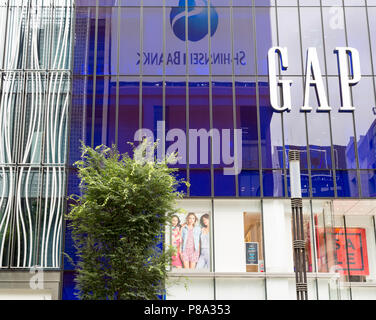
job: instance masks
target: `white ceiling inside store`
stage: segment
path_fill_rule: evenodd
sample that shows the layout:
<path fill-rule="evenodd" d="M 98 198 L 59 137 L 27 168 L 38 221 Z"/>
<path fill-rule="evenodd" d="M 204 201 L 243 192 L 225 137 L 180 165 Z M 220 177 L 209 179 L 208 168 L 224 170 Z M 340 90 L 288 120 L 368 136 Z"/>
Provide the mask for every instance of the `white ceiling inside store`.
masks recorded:
<path fill-rule="evenodd" d="M 376 200 L 334 200 L 333 203 L 334 214 L 337 215 L 357 215 L 361 216 L 370 215 L 376 215 Z"/>

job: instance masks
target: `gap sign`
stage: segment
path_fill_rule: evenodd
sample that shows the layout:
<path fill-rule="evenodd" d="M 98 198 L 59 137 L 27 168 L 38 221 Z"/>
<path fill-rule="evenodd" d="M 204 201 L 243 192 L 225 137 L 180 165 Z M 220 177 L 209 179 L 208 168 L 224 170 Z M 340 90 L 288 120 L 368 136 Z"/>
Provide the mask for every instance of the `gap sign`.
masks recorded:
<path fill-rule="evenodd" d="M 279 60 L 281 75 L 283 75 L 282 72 L 287 70 L 289 66 L 288 51 L 286 47 L 272 47 L 268 53 L 269 76 L 270 96 L 270 103 L 274 110 L 279 112 L 290 111 L 292 107 L 291 102 L 291 86 L 294 84 L 292 80 L 283 80 L 279 79 L 277 67 L 277 61 Z M 361 79 L 360 57 L 357 49 L 349 47 L 337 47 L 333 52 L 338 55 L 338 66 L 340 82 L 341 96 L 342 104 L 339 111 L 355 111 L 352 101 L 351 94 L 351 87 L 359 83 Z M 317 48 L 311 47 L 307 50 L 306 72 L 305 76 L 304 101 L 300 111 L 311 112 L 313 108 L 309 105 L 311 88 L 315 89 L 319 107 L 316 111 L 332 111 L 331 105 L 329 106 L 317 52 Z M 278 102 L 278 87 L 281 87 L 281 97 L 282 103 Z"/>

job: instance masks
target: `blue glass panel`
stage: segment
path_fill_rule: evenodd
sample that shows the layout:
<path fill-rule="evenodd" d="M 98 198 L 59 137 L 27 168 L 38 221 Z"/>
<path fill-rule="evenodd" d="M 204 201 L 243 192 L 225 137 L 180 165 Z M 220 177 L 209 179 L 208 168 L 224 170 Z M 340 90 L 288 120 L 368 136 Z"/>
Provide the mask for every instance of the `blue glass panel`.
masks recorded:
<path fill-rule="evenodd" d="M 107 124 L 104 120 L 104 131 L 106 135 L 106 137 L 102 137 L 103 143 L 104 141 L 107 146 L 111 146 L 116 143 L 116 83 L 114 82 L 110 82 L 109 85 L 109 90 L 108 105 L 106 106 L 107 110 Z"/>
<path fill-rule="evenodd" d="M 181 81 L 179 82 L 167 82 L 166 91 L 166 133 L 172 130 L 182 130 L 184 133 L 184 137 L 186 137 L 186 82 Z M 182 162 L 173 167 L 186 168 L 187 159 L 187 155 L 184 156 L 184 152 L 187 152 L 186 148 L 178 155 Z M 176 139 L 173 141 L 166 141 L 166 151 L 169 151 L 169 147 L 177 142 L 178 137 L 170 137 Z M 180 136 L 179 139 L 183 139 Z"/>
<path fill-rule="evenodd" d="M 234 110 L 233 106 L 232 83 L 230 82 L 213 82 L 212 86 L 213 86 L 212 92 L 213 102 L 213 129 L 218 131 L 221 141 L 218 148 L 214 143 L 213 146 L 213 160 L 214 168 L 220 168 L 228 166 L 224 162 L 224 157 L 235 157 L 234 152 L 234 122 L 233 118 Z M 223 134 L 223 130 L 230 130 L 230 135 L 228 143 L 227 141 L 229 154 L 224 155 L 225 149 L 223 148 L 225 136 Z M 233 167 L 233 163 L 229 166 Z"/>
<path fill-rule="evenodd" d="M 64 270 L 75 270 L 75 268 L 74 264 L 76 264 L 78 260 L 76 254 L 76 250 L 74 246 L 74 241 L 73 241 L 71 232 L 72 232 L 71 228 L 67 225 L 65 235 L 65 240 L 64 253 L 70 257 L 70 259 L 68 257 L 64 256 Z M 70 260 L 71 259 L 73 260 L 73 264 Z"/>
<path fill-rule="evenodd" d="M 260 197 L 260 180 L 259 171 L 245 171 L 243 170 L 239 176 L 239 196 L 244 197 Z"/>
<path fill-rule="evenodd" d="M 109 146 L 115 143 L 116 114 L 116 82 L 112 82 L 110 77 L 97 77 L 96 80 L 95 111 L 94 138 L 94 146 L 98 146 L 103 144 Z"/>
<path fill-rule="evenodd" d="M 87 103 L 91 105 L 91 96 L 86 98 L 85 89 L 85 85 L 87 81 L 87 78 L 81 77 L 75 77 L 73 80 L 73 85 L 71 114 L 70 133 L 70 143 L 69 164 L 73 165 L 72 164 L 80 159 L 81 153 L 80 149 L 81 145 L 81 141 L 84 139 L 83 132 L 84 116 L 85 104 Z"/>
<path fill-rule="evenodd" d="M 142 98 L 143 110 L 143 128 L 151 130 L 153 132 L 155 142 L 157 138 L 158 121 L 163 121 L 163 86 L 162 82 L 143 82 L 143 94 Z"/>
<path fill-rule="evenodd" d="M 118 148 L 121 153 L 128 153 L 132 155 L 132 148 L 127 142 L 133 142 L 135 133 L 139 128 L 139 82 L 121 82 L 119 89 L 119 105 L 118 140 Z"/>
<path fill-rule="evenodd" d="M 359 165 L 360 169 L 376 169 L 376 120 L 374 120 L 371 125 L 366 132 L 365 135 L 361 135 L 358 139 L 358 143 Z M 360 123 L 362 121 L 357 120 L 357 123 Z"/>
<path fill-rule="evenodd" d="M 94 58 L 95 36 L 95 8 L 76 8 L 75 27 L 75 33 L 74 56 L 74 74 L 80 75 L 93 74 L 94 66 Z"/>
<path fill-rule="evenodd" d="M 76 195 L 80 195 L 80 187 L 79 189 L 80 180 L 77 175 L 77 172 L 74 170 L 70 170 L 69 174 L 68 185 L 68 196 L 75 194 Z"/>
<path fill-rule="evenodd" d="M 302 103 L 303 99 L 302 92 L 303 94 L 303 81 L 298 77 L 294 82 L 294 87 L 293 85 L 291 90 L 292 100 L 292 105 L 294 106 L 290 112 L 283 113 L 284 137 L 286 152 L 285 154 L 286 166 L 288 169 L 288 156 L 289 150 L 298 150 L 300 154 L 300 169 L 308 169 L 307 143 L 306 124 L 306 114 L 301 112 L 298 106 Z"/>
<path fill-rule="evenodd" d="M 208 197 L 211 196 L 211 175 L 209 170 L 191 170 L 190 173 L 190 185 L 191 183 L 190 192 L 190 196 L 204 196 Z"/>
<path fill-rule="evenodd" d="M 259 82 L 260 106 L 260 122 L 262 162 L 263 168 L 271 169 L 272 168 L 283 168 L 283 154 L 282 127 L 281 114 L 274 112 L 270 104 L 269 87 L 268 83 L 264 82 Z"/>
<path fill-rule="evenodd" d="M 113 0 L 98 0 L 98 5 L 101 6 L 114 6 L 118 5 L 119 1 Z"/>
<path fill-rule="evenodd" d="M 263 188 L 264 196 L 267 197 L 284 197 L 285 195 L 284 182 L 284 177 L 281 170 L 264 170 L 263 173 Z"/>
<path fill-rule="evenodd" d="M 116 6 L 119 1 L 117 0 L 98 0 L 98 5 L 101 6 Z M 80 7 L 83 6 L 91 6 L 96 3 L 92 0 L 76 0 L 76 6 Z"/>
<path fill-rule="evenodd" d="M 106 8 L 99 8 L 98 24 L 97 37 L 97 69 L 96 71 L 98 75 L 108 74 L 109 73 L 108 69 L 112 69 L 110 67 L 111 59 L 105 59 L 106 55 L 109 54 L 107 58 L 111 56 L 111 46 L 106 49 L 106 41 L 110 41 L 110 37 L 106 40 L 106 20 L 110 18 Z M 107 69 L 105 72 L 105 68 Z M 107 53 L 106 50 L 107 49 Z"/>
<path fill-rule="evenodd" d="M 360 60 L 362 75 L 368 75 L 372 74 L 372 65 L 370 45 L 368 20 L 367 15 L 367 11 L 365 7 L 365 2 L 367 2 L 363 0 L 357 1 L 349 0 L 344 2 L 347 3 L 348 7 L 345 7 L 345 14 L 346 18 L 345 20 L 347 28 L 347 34 L 346 32 L 347 42 L 347 46 L 358 49 L 361 54 L 361 62 Z M 361 7 L 350 7 L 351 5 L 358 6 L 363 6 Z M 362 86 L 363 81 L 358 85 Z M 369 6 L 371 1 L 367 1 Z M 360 107 L 356 102 L 355 105 Z M 366 99 L 366 95 L 364 98 Z"/>
<path fill-rule="evenodd" d="M 357 171 L 355 170 L 336 170 L 336 174 L 337 190 L 338 197 L 358 197 L 359 195 L 358 184 Z"/>
<path fill-rule="evenodd" d="M 94 92 L 95 96 L 95 107 L 94 134 L 94 147 L 98 146 L 102 144 L 102 129 L 103 113 L 103 109 L 105 101 L 106 99 L 108 102 L 108 97 L 104 92 L 104 80 L 102 77 L 98 77 L 97 76 L 95 86 L 96 84 L 96 92 Z"/>
<path fill-rule="evenodd" d="M 362 193 L 362 197 L 376 197 L 376 170 L 362 170 L 361 172 L 360 170 L 361 187 Z"/>
<path fill-rule="evenodd" d="M 268 55 L 268 51 L 272 46 L 273 40 L 272 42 L 271 17 L 275 18 L 275 13 L 274 9 L 268 8 L 260 8 L 255 9 L 256 38 L 257 44 L 257 59 L 258 71 L 259 75 L 268 75 L 268 63 L 267 59 Z M 270 1 L 259 0 L 258 2 L 265 3 Z M 276 32 L 274 29 L 272 33 Z"/>
<path fill-rule="evenodd" d="M 301 183 L 302 197 L 308 197 L 310 196 L 309 191 L 309 175 L 307 170 L 302 170 L 301 173 Z M 287 180 L 288 196 L 291 197 L 290 177 L 290 176 L 288 173 L 287 178 Z"/>
<path fill-rule="evenodd" d="M 118 73 L 122 75 L 140 75 L 140 63 L 145 62 L 144 59 L 140 59 L 141 53 L 140 55 L 141 41 L 141 31 L 142 29 L 140 25 L 141 19 L 141 11 L 139 5 L 139 0 L 138 1 L 137 7 L 120 8 L 120 44 L 117 49 L 119 52 L 119 66 L 115 69 L 115 64 L 112 64 L 113 67 L 112 74 Z M 148 49 L 144 46 L 143 51 L 156 51 Z M 129 5 L 129 0 L 125 0 L 126 4 Z M 114 15 L 112 19 L 115 19 Z"/>
<path fill-rule="evenodd" d="M 145 4 L 142 13 L 143 18 L 142 20 L 143 26 L 142 35 L 143 41 L 142 46 L 144 58 L 140 60 L 143 62 L 142 71 L 144 75 L 157 75 L 162 76 L 164 69 L 164 65 L 161 61 L 161 53 L 164 51 L 163 46 L 164 31 L 163 33 L 163 7 L 152 7 L 146 8 Z M 132 33 L 137 35 L 138 23 L 140 23 L 136 20 L 132 27 Z M 121 37 L 121 42 L 129 42 L 129 37 L 125 38 Z M 139 52 L 139 49 L 134 51 Z M 137 49 L 142 47 L 136 47 Z M 167 25 L 169 28 L 170 24 Z M 131 45 L 130 47 L 135 48 Z"/>
<path fill-rule="evenodd" d="M 311 168 L 314 169 L 329 169 L 332 167 L 331 154 L 331 147 L 330 145 L 326 146 L 322 146 L 310 145 L 310 152 Z"/>
<path fill-rule="evenodd" d="M 310 147 L 310 151 L 311 169 L 332 169 L 331 143 L 331 139 L 329 121 L 329 117 L 328 113 L 311 112 L 307 116 L 308 136 Z M 314 104 L 313 106 L 315 109 L 316 107 Z M 315 101 L 316 105 L 317 103 L 316 99 Z"/>
<path fill-rule="evenodd" d="M 254 1 L 251 0 L 234 0 L 233 3 L 234 6 L 252 6 L 252 2 Z M 264 0 L 262 1 L 266 3 L 269 1 L 265 1 Z"/>
<path fill-rule="evenodd" d="M 369 77 L 364 77 L 360 83 L 353 89 L 353 94 L 354 104 L 356 107 L 355 112 L 355 121 L 358 145 L 359 167 L 361 169 L 376 169 L 376 122 L 375 118 L 376 112 L 376 108 L 373 108 L 375 101 L 374 95 L 369 93 L 374 91 L 373 86 L 373 78 Z"/>
<path fill-rule="evenodd" d="M 187 175 L 185 170 L 180 170 L 174 173 L 174 174 L 177 180 L 182 180 L 187 181 Z M 184 184 L 180 184 L 178 190 L 180 192 L 184 192 L 182 193 L 187 194 L 187 186 Z"/>
<path fill-rule="evenodd" d="M 286 167 L 289 168 L 289 164 L 288 159 L 289 151 L 292 150 L 299 151 L 300 157 L 300 167 L 303 171 L 303 169 L 307 169 L 308 160 L 307 153 L 307 148 L 304 146 L 290 146 L 286 145 L 285 147 L 285 151 Z M 281 158 L 281 153 L 279 155 Z M 280 159 L 281 161 L 283 160 L 281 159 Z"/>
<path fill-rule="evenodd" d="M 234 7 L 232 11 L 233 11 L 233 29 L 234 65 L 234 73 L 237 75 L 243 75 L 247 76 L 257 74 L 255 69 L 256 63 L 254 45 L 254 21 L 250 18 L 253 15 L 252 8 L 238 8 Z M 233 4 L 235 7 L 236 5 L 234 2 Z"/>
<path fill-rule="evenodd" d="M 288 4 L 296 6 L 294 7 L 285 7 L 281 5 L 276 12 L 277 17 L 276 18 L 277 24 L 274 28 L 274 23 L 269 22 L 271 20 L 264 16 L 265 22 L 265 30 L 260 30 L 256 31 L 262 35 L 258 36 L 262 39 L 267 36 L 266 31 L 270 29 L 274 39 L 274 35 L 278 34 L 278 45 L 287 48 L 289 56 L 289 61 L 292 61 L 287 69 L 283 71 L 283 75 L 298 75 L 302 74 L 302 57 L 299 38 L 305 36 L 300 34 L 300 30 L 301 28 L 299 19 L 300 11 L 297 7 L 297 0 L 288 1 L 285 0 L 277 2 L 284 5 Z M 292 85 L 292 90 L 296 89 L 296 80 L 293 87 Z M 269 17 L 273 15 L 273 12 L 269 12 Z M 267 44 L 272 48 L 271 41 Z M 294 101 L 294 94 L 292 94 L 292 98 Z M 297 106 L 294 102 L 292 106 Z"/>
<path fill-rule="evenodd" d="M 258 150 L 258 141 L 257 118 L 256 88 L 255 82 L 236 82 L 236 90 L 237 124 L 237 129 L 242 129 L 242 149 L 243 169 L 258 169 L 259 165 Z"/>
<path fill-rule="evenodd" d="M 92 135 L 92 131 L 93 107 L 93 77 L 89 76 L 86 81 L 86 89 L 87 90 L 83 91 L 84 95 L 84 104 L 86 104 L 86 112 L 85 116 L 86 122 L 86 135 L 84 141 L 85 144 L 91 146 Z"/>
<path fill-rule="evenodd" d="M 347 146 L 339 145 L 334 145 L 334 156 L 335 164 L 337 169 L 347 169 L 345 168 L 355 169 L 357 165 L 356 164 L 355 152 L 354 137 L 351 137 Z M 349 123 L 349 125 L 353 125 L 351 124 Z"/>
<path fill-rule="evenodd" d="M 203 129 L 207 131 L 211 130 L 210 129 L 209 94 L 209 84 L 206 82 L 191 82 L 189 85 L 189 130 L 199 130 Z M 197 142 L 197 149 L 190 151 L 190 168 L 209 168 L 211 159 L 210 158 L 210 147 L 206 148 L 203 148 L 203 152 L 207 153 L 208 156 L 201 155 L 201 142 Z M 197 157 L 191 157 L 195 151 Z M 191 139 L 190 143 L 190 147 L 194 146 Z M 207 163 L 205 163 L 204 159 L 208 159 Z"/>
<path fill-rule="evenodd" d="M 242 38 L 242 49 L 246 51 L 247 46 L 247 42 L 249 42 L 252 34 L 252 30 L 249 30 L 249 38 L 244 36 L 244 30 L 248 31 L 247 26 L 243 24 L 243 28 L 240 32 L 236 22 L 241 22 L 239 18 L 233 20 L 231 28 L 231 14 L 234 15 L 233 11 L 231 12 L 229 8 L 224 8 L 216 7 L 215 10 L 218 15 L 217 19 L 214 12 L 212 12 L 211 27 L 211 31 L 214 32 L 210 42 L 212 58 L 212 66 L 206 71 L 210 71 L 213 75 L 231 75 L 233 71 L 235 72 L 236 67 L 241 55 L 237 52 L 241 50 L 237 41 L 232 41 L 232 34 L 242 34 L 238 36 Z M 204 49 L 200 42 L 202 52 L 209 52 L 209 47 Z M 248 11 L 248 15 L 251 16 L 250 9 L 242 11 Z M 233 46 L 233 60 L 232 57 L 231 42 Z M 190 39 L 193 35 L 188 33 Z M 205 42 L 209 44 L 209 40 Z M 247 19 L 248 24 L 250 19 Z M 217 3 L 221 1 L 216 0 Z M 217 6 L 221 4 L 216 3 Z M 251 52 L 255 50 L 248 50 Z M 197 4 L 198 1 L 194 0 Z M 203 39 L 209 39 L 206 37 Z"/>
<path fill-rule="evenodd" d="M 65 229 L 66 229 L 65 234 L 64 252 L 73 260 L 73 264 L 77 262 L 76 251 L 74 247 L 74 243 L 71 234 L 71 229 L 69 226 L 69 222 L 67 222 Z M 68 197 L 74 195 L 81 196 L 79 185 L 80 181 L 75 170 L 70 170 L 68 177 Z M 68 258 L 64 256 L 64 270 L 74 270 L 75 268 L 74 266 Z M 68 200 L 68 211 L 70 211 L 70 206 L 72 202 L 71 200 Z"/>
<path fill-rule="evenodd" d="M 318 171 L 315 170 L 311 172 L 312 176 L 312 196 L 315 197 L 334 197 L 334 183 L 333 178 L 332 171 L 326 171 L 322 170 Z"/>
<path fill-rule="evenodd" d="M 76 292 L 77 294 L 77 290 L 75 290 L 75 281 L 74 283 L 75 276 L 74 272 L 64 272 L 63 277 L 63 285 L 62 296 L 62 300 L 78 300 L 78 299 L 75 294 Z"/>
<path fill-rule="evenodd" d="M 348 112 L 337 112 L 337 110 L 331 113 L 332 135 L 333 139 L 334 157 L 333 161 L 336 169 L 356 169 L 357 167 L 355 152 L 355 136 L 354 129 L 353 114 Z M 338 106 L 342 105 L 340 94 L 341 93 L 339 82 L 336 78 L 328 78 L 330 102 L 334 106 Z"/>
<path fill-rule="evenodd" d="M 214 175 L 214 186 L 215 196 L 236 196 L 235 177 L 234 175 L 224 175 L 223 171 L 221 170 L 215 170 Z"/>
<path fill-rule="evenodd" d="M 85 39 L 85 42 L 89 41 L 88 46 L 87 59 L 86 64 L 84 67 L 84 74 L 88 74 L 90 75 L 94 74 L 95 58 L 95 31 L 96 27 L 95 22 L 95 10 L 90 10 L 91 18 L 89 21 L 89 34 L 87 39 Z"/>

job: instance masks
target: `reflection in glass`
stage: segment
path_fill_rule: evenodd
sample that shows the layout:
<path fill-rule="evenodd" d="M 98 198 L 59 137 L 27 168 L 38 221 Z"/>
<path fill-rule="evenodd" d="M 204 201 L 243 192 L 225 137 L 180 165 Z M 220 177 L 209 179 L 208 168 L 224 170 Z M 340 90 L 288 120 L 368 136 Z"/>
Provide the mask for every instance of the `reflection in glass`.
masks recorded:
<path fill-rule="evenodd" d="M 186 92 L 187 90 L 186 83 L 183 78 L 171 78 L 171 81 L 166 82 L 166 93 L 165 97 L 166 101 L 166 135 L 170 130 L 179 131 L 179 136 L 173 136 L 169 138 L 175 140 L 171 141 L 166 141 L 166 152 L 168 152 L 170 146 L 173 146 L 179 139 L 183 139 L 186 137 L 187 127 L 186 112 L 187 114 L 186 97 Z M 179 163 L 173 166 L 180 168 L 185 168 L 187 161 L 187 147 L 189 146 L 184 146 L 185 150 L 178 154 L 179 159 Z"/>
<path fill-rule="evenodd" d="M 238 175 L 239 183 L 239 196 L 242 197 L 260 197 L 261 193 L 260 182 L 260 175 L 259 171 L 253 170 L 243 170 L 239 176 Z"/>
<path fill-rule="evenodd" d="M 213 155 L 213 162 L 216 161 L 216 163 L 213 163 L 215 168 L 222 167 L 234 167 L 224 163 L 224 153 L 225 151 L 223 147 L 224 143 L 224 139 L 223 130 L 230 130 L 230 135 L 227 144 L 229 144 L 228 154 L 225 156 L 236 157 L 239 155 L 235 154 L 234 145 L 234 117 L 233 94 L 232 82 L 225 82 L 222 80 L 229 80 L 225 78 L 215 77 L 212 86 L 213 121 L 213 128 L 218 131 L 221 136 L 221 146 L 213 145 L 213 152 L 218 153 Z"/>
<path fill-rule="evenodd" d="M 235 182 L 236 176 L 232 175 L 224 175 L 223 170 L 215 170 L 214 173 L 214 186 L 215 196 L 232 196 L 232 197 L 236 196 Z"/>
<path fill-rule="evenodd" d="M 375 147 L 376 129 L 375 108 L 372 107 L 375 105 L 375 98 L 374 94 L 369 94 L 374 92 L 374 79 L 370 77 L 363 77 L 360 83 L 353 88 L 353 97 L 355 109 L 354 115 L 355 119 L 357 138 L 357 142 L 359 162 L 359 169 L 371 169 L 376 168 L 376 145 Z"/>
<path fill-rule="evenodd" d="M 96 77 L 96 81 L 95 83 L 96 87 L 95 98 L 95 110 L 94 133 L 94 146 L 102 145 L 112 146 L 116 141 L 115 133 L 116 125 L 116 83 L 115 78 L 105 77 Z"/>
<path fill-rule="evenodd" d="M 126 153 L 132 154 L 132 149 L 128 142 L 133 142 L 134 137 L 135 133 L 139 128 L 140 97 L 139 82 L 134 82 L 130 80 L 129 82 L 120 82 L 119 87 L 119 105 L 118 128 L 118 148 L 121 153 Z"/>
<path fill-rule="evenodd" d="M 277 168 L 283 168 L 283 139 L 281 114 L 274 112 L 270 104 L 269 86 L 265 77 L 259 84 L 260 110 L 260 119 L 262 163 L 262 167 L 268 169 Z"/>
<path fill-rule="evenodd" d="M 256 92 L 256 83 L 254 78 L 238 78 L 238 80 L 235 84 L 236 104 L 237 129 L 242 129 L 242 169 L 259 169 L 259 161 L 258 154 L 259 156 L 258 139 L 257 111 Z"/>
<path fill-rule="evenodd" d="M 331 113 L 332 135 L 333 139 L 334 157 L 333 161 L 336 169 L 356 169 L 357 167 L 355 153 L 354 137 L 355 137 L 354 131 L 353 114 L 350 112 L 344 113 L 338 112 L 338 109 L 341 104 L 339 80 L 335 78 L 328 78 L 329 86 L 329 90 L 330 104 L 337 107 Z"/>
<path fill-rule="evenodd" d="M 264 170 L 263 173 L 263 191 L 264 197 L 284 197 L 285 195 L 284 180 L 284 176 L 282 170 Z"/>
<path fill-rule="evenodd" d="M 207 82 L 196 82 L 189 82 L 189 129 L 198 130 L 205 129 L 208 133 L 210 129 L 210 103 L 209 94 L 210 96 L 209 83 Z M 190 154 L 191 158 L 193 155 L 194 157 L 190 159 L 190 168 L 206 168 L 210 167 L 210 163 L 211 159 L 209 155 L 209 163 L 202 163 L 201 158 L 205 159 L 208 157 L 203 154 L 201 156 L 201 142 L 197 144 L 197 155 Z M 208 149 L 205 149 L 203 152 L 210 154 Z M 190 141 L 190 145 L 192 145 L 192 141 Z"/>
<path fill-rule="evenodd" d="M 286 166 L 289 167 L 288 156 L 289 150 L 298 150 L 300 154 L 300 165 L 301 169 L 308 169 L 307 143 L 305 113 L 301 112 L 299 107 L 303 100 L 303 82 L 301 78 L 296 78 L 298 79 L 294 79 L 294 84 L 291 91 L 292 97 L 292 105 L 294 106 L 291 111 L 283 114 L 284 135 L 286 152 L 284 156 L 284 161 L 286 161 Z"/>
<path fill-rule="evenodd" d="M 363 7 L 345 7 L 346 22 L 347 32 L 347 46 L 355 48 L 361 52 L 361 61 L 360 59 L 362 75 L 370 75 L 372 74 L 370 50 L 370 46 L 368 30 L 366 13 L 366 9 L 363 5 Z"/>
<path fill-rule="evenodd" d="M 373 201 L 342 201 L 338 200 L 333 202 L 328 201 L 323 205 L 319 206 L 317 202 L 314 208 L 314 212 L 315 234 L 317 246 L 317 250 L 318 272 L 333 273 L 332 279 L 337 281 L 336 285 L 338 298 L 345 299 L 361 299 L 367 296 L 367 300 L 375 295 L 369 291 L 364 287 L 356 286 L 355 283 L 373 282 L 376 265 L 375 249 L 376 251 L 374 220 L 375 209 Z"/>
<path fill-rule="evenodd" d="M 209 170 L 190 170 L 190 196 L 194 197 L 197 196 L 205 197 L 211 196 L 211 174 Z"/>
<path fill-rule="evenodd" d="M 355 197 L 355 198 L 359 196 L 358 182 L 358 178 L 357 173 L 355 170 L 347 170 L 349 171 L 341 170 L 336 170 L 336 174 L 337 192 L 338 197 Z"/>
<path fill-rule="evenodd" d="M 371 198 L 376 197 L 376 171 L 374 170 L 361 170 L 360 173 L 360 177 L 362 192 L 362 197 Z"/>

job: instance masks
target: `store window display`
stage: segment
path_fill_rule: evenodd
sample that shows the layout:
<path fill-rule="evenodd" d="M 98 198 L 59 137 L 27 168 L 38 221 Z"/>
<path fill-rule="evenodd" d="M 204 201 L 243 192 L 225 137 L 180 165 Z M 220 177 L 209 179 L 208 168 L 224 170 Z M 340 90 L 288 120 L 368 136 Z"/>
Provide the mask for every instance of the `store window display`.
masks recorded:
<path fill-rule="evenodd" d="M 203 210 L 203 208 L 190 208 L 188 202 L 182 202 L 186 204 L 181 212 L 177 212 L 172 218 L 171 225 L 169 232 L 169 244 L 175 249 L 175 253 L 172 258 L 171 265 L 171 271 L 176 272 L 210 272 L 211 266 L 211 210 Z"/>

